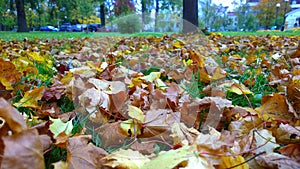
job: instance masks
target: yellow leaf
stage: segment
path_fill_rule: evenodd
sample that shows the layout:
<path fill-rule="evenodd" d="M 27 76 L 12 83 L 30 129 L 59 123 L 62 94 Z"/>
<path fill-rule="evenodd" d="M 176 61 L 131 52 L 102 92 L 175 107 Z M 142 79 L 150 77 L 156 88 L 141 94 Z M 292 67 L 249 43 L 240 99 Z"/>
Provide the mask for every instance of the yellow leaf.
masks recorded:
<path fill-rule="evenodd" d="M 235 158 L 231 156 L 222 156 L 222 162 L 220 166 L 220 169 L 225 169 L 235 166 L 238 166 L 234 168 L 237 169 L 249 169 L 249 167 L 247 163 L 241 164 L 246 161 L 245 160 L 241 155 L 239 155 Z"/>
<path fill-rule="evenodd" d="M 16 69 L 15 65 L 8 61 L 3 61 L 5 60 L 0 59 L 0 85 L 1 83 L 4 87 L 5 85 L 6 90 L 13 90 L 13 85 L 20 81 L 21 77 L 21 73 L 18 71 Z"/>
<path fill-rule="evenodd" d="M 142 123 L 144 123 L 145 119 L 145 116 L 141 109 L 140 109 L 137 107 L 136 106 L 128 105 L 128 111 L 129 111 L 128 113 L 129 117 L 130 117 L 137 120 Z"/>
<path fill-rule="evenodd" d="M 46 61 L 46 59 L 42 56 L 38 55 L 40 54 L 36 52 L 28 52 L 28 55 L 35 61 L 42 63 Z"/>
<path fill-rule="evenodd" d="M 170 150 L 166 152 L 162 152 L 154 159 L 144 164 L 141 169 L 150 169 L 157 168 L 158 165 L 160 167 L 158 168 L 168 169 L 172 169 L 184 162 L 188 162 L 188 166 L 191 168 L 192 167 L 192 163 L 197 165 L 197 168 L 201 168 L 210 169 L 214 168 L 212 166 L 208 164 L 207 160 L 198 156 L 194 154 L 197 150 L 196 146 L 194 145 L 192 146 L 184 146 L 178 149 L 174 150 Z M 192 160 L 189 159 L 194 159 Z"/>
<path fill-rule="evenodd" d="M 64 161 L 59 161 L 51 164 L 54 166 L 54 169 L 68 169 L 68 163 Z"/>
<path fill-rule="evenodd" d="M 178 48 L 176 49 L 180 49 L 184 47 L 184 43 L 183 42 L 178 40 L 178 42 L 177 40 L 174 44 L 173 42 L 173 47 Z"/>
<path fill-rule="evenodd" d="M 234 93 L 239 94 L 237 95 L 249 94 L 253 94 L 247 87 L 242 84 L 232 84 L 229 89 L 228 91 Z"/>
<path fill-rule="evenodd" d="M 130 149 L 126 150 L 121 149 L 119 150 L 114 152 L 110 154 L 103 158 L 104 159 L 108 162 L 105 163 L 105 165 L 110 167 L 113 168 L 133 169 L 140 169 L 145 163 L 150 161 L 147 157 L 137 151 L 134 151 Z"/>
<path fill-rule="evenodd" d="M 44 86 L 39 87 L 41 88 L 36 88 L 32 90 L 25 92 L 25 94 L 23 98 L 18 102 L 13 104 L 14 106 L 19 107 L 24 107 L 35 108 L 39 108 L 38 101 L 42 98 L 44 90 Z"/>
<path fill-rule="evenodd" d="M 137 136 L 142 134 L 141 129 L 141 125 L 138 124 L 135 119 L 128 119 L 130 120 L 122 121 L 120 124 L 120 128 L 124 134 L 125 133 L 128 136 Z"/>
<path fill-rule="evenodd" d="M 167 87 L 164 82 L 160 79 L 156 79 L 155 83 L 156 81 L 156 86 L 159 88 L 164 89 L 168 88 Z"/>
<path fill-rule="evenodd" d="M 66 123 L 64 122 L 60 119 L 54 119 L 50 117 L 50 119 L 53 123 L 49 126 L 50 130 L 54 135 L 54 139 L 55 138 L 61 133 L 64 132 L 68 135 L 70 136 L 71 134 L 71 132 L 73 128 L 72 120 L 71 120 Z"/>
<path fill-rule="evenodd" d="M 160 78 L 161 72 L 151 72 L 149 75 L 142 77 L 139 78 L 149 82 L 153 83 L 153 81 Z"/>

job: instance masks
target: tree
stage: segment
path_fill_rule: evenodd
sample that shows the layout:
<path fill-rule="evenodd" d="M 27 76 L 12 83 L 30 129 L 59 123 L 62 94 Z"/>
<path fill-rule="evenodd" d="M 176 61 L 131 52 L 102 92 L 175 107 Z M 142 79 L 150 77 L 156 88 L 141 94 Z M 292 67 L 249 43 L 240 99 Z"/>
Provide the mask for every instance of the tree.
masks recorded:
<path fill-rule="evenodd" d="M 198 1 L 194 0 L 183 0 L 183 21 L 184 19 L 183 28 L 183 32 L 188 32 L 195 31 L 198 27 Z M 185 22 L 185 20 L 189 22 L 195 26 L 192 26 L 189 24 Z"/>
<path fill-rule="evenodd" d="M 103 1 L 100 5 L 100 15 L 101 25 L 104 26 L 105 26 L 105 6 Z"/>
<path fill-rule="evenodd" d="M 17 18 L 18 32 L 27 32 L 29 31 L 27 27 L 26 17 L 24 5 L 25 4 L 24 0 L 15 0 L 15 2 L 17 10 Z"/>
<path fill-rule="evenodd" d="M 214 18 L 213 20 L 214 16 L 215 18 L 216 12 L 215 6 L 210 5 L 212 4 L 212 1 L 211 0 L 207 0 L 205 3 L 203 9 L 202 7 L 203 13 L 203 19 L 205 26 L 211 28 L 214 22 Z"/>
<path fill-rule="evenodd" d="M 130 0 L 116 0 L 114 4 L 114 12 L 116 16 L 120 16 L 120 15 L 129 13 L 133 11 L 135 11 L 135 7 L 134 3 Z"/>
<path fill-rule="evenodd" d="M 267 29 L 274 25 L 276 24 L 274 23 L 282 24 L 283 21 L 276 22 L 275 20 L 276 18 L 276 4 L 279 3 L 281 7 L 279 9 L 277 19 L 279 20 L 283 20 L 284 13 L 284 9 L 283 6 L 285 5 L 283 0 L 262 0 L 261 1 L 258 5 L 253 8 L 258 11 L 257 15 L 257 19 L 258 19 L 261 25 Z M 290 7 L 288 5 L 288 12 Z M 280 25 L 275 25 L 278 26 Z"/>

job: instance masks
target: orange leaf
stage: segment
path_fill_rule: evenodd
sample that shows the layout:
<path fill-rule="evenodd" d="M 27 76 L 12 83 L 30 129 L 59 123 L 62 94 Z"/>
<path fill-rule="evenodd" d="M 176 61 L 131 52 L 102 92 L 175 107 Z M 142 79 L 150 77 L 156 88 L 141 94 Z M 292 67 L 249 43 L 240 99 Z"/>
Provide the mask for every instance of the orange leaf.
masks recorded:
<path fill-rule="evenodd" d="M 0 83 L 2 83 L 6 88 L 6 90 L 13 90 L 13 85 L 20 81 L 21 77 L 21 73 L 20 72 L 16 70 L 15 65 L 8 61 L 3 61 L 5 60 L 0 59 Z"/>
<path fill-rule="evenodd" d="M 286 97 L 277 93 L 274 93 L 273 96 L 265 96 L 263 97 L 261 102 L 262 104 L 262 106 L 258 107 L 255 109 L 258 113 L 259 117 L 265 121 L 269 121 L 270 122 L 273 120 L 280 120 L 292 122 L 293 121 L 295 117 L 293 113 L 294 113 L 293 109 L 289 103 L 287 101 Z"/>

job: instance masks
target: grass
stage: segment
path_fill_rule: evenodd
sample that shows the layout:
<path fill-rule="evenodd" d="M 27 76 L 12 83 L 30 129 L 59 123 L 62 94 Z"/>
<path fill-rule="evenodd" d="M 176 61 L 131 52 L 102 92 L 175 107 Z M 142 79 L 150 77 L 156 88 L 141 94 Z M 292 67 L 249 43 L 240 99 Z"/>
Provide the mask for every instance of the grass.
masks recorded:
<path fill-rule="evenodd" d="M 275 30 L 273 31 L 261 31 L 245 32 L 222 32 L 220 33 L 224 35 L 225 36 L 251 36 L 249 35 L 256 36 L 263 36 L 268 35 L 285 36 L 300 36 L 300 30 L 291 30 L 281 31 Z"/>
<path fill-rule="evenodd" d="M 25 38 L 30 39 L 34 39 L 36 38 L 41 39 L 48 38 L 52 39 L 56 38 L 60 39 L 65 38 L 83 38 L 87 37 L 92 38 L 100 37 L 115 36 L 162 36 L 166 34 L 171 34 L 171 32 L 140 32 L 132 34 L 123 34 L 116 32 L 94 32 L 96 33 L 88 32 L 90 33 L 82 32 L 42 32 L 38 31 L 34 32 L 24 32 L 24 33 L 5 31 L 0 32 L 0 39 L 5 40 L 3 41 L 17 40 L 19 41 L 25 39 Z M 247 36 L 251 35 L 256 36 L 273 35 L 282 36 L 300 36 L 300 29 L 295 29 L 297 30 L 277 31 L 265 31 L 243 32 L 222 32 L 220 33 L 226 36 Z"/>
<path fill-rule="evenodd" d="M 42 32 L 38 31 L 34 32 L 25 32 L 19 33 L 21 32 L 0 31 L 0 39 L 4 40 L 5 41 L 15 40 L 20 41 L 26 38 L 29 39 L 36 39 L 34 38 L 43 39 L 47 38 L 51 39 L 58 38 L 58 39 L 69 38 L 83 38 L 87 37 L 92 38 L 100 37 L 115 36 L 160 36 L 170 33 L 152 32 L 143 32 L 131 34 L 123 34 L 116 32 L 88 32 L 90 33 L 84 32 Z"/>

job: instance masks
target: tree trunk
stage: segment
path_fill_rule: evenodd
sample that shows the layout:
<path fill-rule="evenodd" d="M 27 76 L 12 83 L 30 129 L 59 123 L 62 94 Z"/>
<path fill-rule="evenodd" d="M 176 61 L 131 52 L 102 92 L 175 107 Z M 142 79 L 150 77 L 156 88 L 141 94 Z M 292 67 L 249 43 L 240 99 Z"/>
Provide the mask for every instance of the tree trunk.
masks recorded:
<path fill-rule="evenodd" d="M 105 6 L 103 2 L 100 6 L 100 15 L 101 25 L 104 26 L 105 26 Z"/>
<path fill-rule="evenodd" d="M 198 27 L 198 1 L 196 0 L 183 0 L 183 32 L 186 33 L 196 31 Z"/>
<path fill-rule="evenodd" d="M 145 15 L 146 7 L 145 0 L 141 0 L 142 10 L 142 32 L 144 32 L 145 19 Z"/>
<path fill-rule="evenodd" d="M 159 0 L 156 0 L 156 4 L 155 13 L 155 32 L 159 31 L 158 30 L 158 27 L 157 18 L 159 10 Z"/>
<path fill-rule="evenodd" d="M 28 30 L 26 20 L 26 16 L 24 6 L 24 0 L 15 0 L 17 11 L 17 18 L 18 32 L 28 32 Z"/>

